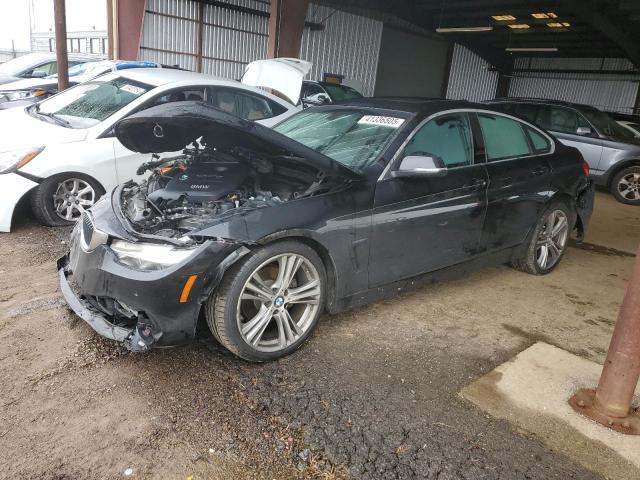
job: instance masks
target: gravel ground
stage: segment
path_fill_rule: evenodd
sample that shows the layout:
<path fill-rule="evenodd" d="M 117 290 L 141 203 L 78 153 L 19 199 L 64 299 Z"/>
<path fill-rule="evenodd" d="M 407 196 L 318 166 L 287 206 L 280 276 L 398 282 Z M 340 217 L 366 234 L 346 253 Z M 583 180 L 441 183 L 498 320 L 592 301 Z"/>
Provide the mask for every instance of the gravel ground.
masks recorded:
<path fill-rule="evenodd" d="M 134 355 L 101 338 L 65 308 L 56 287 L 55 259 L 64 252 L 68 229 L 46 229 L 25 218 L 11 234 L 0 234 L 0 466 L 0 478 L 76 479 L 81 478 L 287 478 L 566 479 L 598 478 L 560 455 L 546 451 L 540 442 L 506 423 L 488 417 L 458 396 L 458 390 L 540 339 L 595 361 L 603 360 L 632 263 L 632 249 L 640 235 L 640 211 L 611 201 L 607 195 L 598 194 L 595 222 L 600 223 L 622 211 L 628 221 L 610 236 L 616 240 L 608 245 L 600 227 L 596 245 L 570 249 L 559 269 L 548 277 L 532 277 L 504 267 L 496 267 L 340 315 L 324 317 L 314 337 L 301 350 L 283 360 L 260 366 L 241 362 L 218 346 L 204 328 L 193 346 Z"/>

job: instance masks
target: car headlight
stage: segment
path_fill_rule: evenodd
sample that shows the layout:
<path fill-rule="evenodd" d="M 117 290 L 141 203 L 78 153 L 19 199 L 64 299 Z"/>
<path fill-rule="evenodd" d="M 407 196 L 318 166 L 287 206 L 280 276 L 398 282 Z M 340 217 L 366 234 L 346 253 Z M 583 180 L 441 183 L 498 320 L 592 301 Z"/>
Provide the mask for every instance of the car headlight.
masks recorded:
<path fill-rule="evenodd" d="M 31 98 L 43 95 L 45 91 L 41 89 L 35 90 L 22 90 L 8 91 L 0 92 L 0 97 L 4 98 L 5 101 L 12 101 L 24 99 Z"/>
<path fill-rule="evenodd" d="M 135 243 L 119 240 L 114 240 L 111 244 L 111 249 L 117 257 L 120 263 L 134 269 L 147 271 L 160 270 L 176 264 L 188 258 L 194 254 L 197 248 L 183 248 L 165 244 L 139 243 Z"/>
<path fill-rule="evenodd" d="M 14 171 L 24 166 L 44 150 L 42 146 L 37 148 L 24 149 L 5 152 L 0 152 L 0 174 Z"/>

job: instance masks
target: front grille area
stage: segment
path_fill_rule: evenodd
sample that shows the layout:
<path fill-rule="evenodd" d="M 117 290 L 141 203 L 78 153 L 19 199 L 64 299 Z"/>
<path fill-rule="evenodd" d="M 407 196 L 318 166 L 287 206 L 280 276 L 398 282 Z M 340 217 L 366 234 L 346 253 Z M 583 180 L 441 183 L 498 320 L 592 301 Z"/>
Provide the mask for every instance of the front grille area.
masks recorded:
<path fill-rule="evenodd" d="M 137 315 L 125 306 L 113 298 L 100 296 L 86 296 L 85 299 L 93 308 L 101 313 L 107 318 L 109 322 L 117 326 L 128 328 L 134 328 L 138 320 Z"/>
<path fill-rule="evenodd" d="M 108 238 L 107 234 L 95 228 L 92 217 L 88 212 L 84 212 L 80 220 L 81 240 L 81 244 L 84 251 L 89 252 L 101 245 L 107 243 Z"/>
<path fill-rule="evenodd" d="M 83 212 L 81 220 L 81 230 L 83 242 L 86 247 L 91 245 L 94 232 L 94 227 L 93 222 L 90 216 L 87 212 Z"/>

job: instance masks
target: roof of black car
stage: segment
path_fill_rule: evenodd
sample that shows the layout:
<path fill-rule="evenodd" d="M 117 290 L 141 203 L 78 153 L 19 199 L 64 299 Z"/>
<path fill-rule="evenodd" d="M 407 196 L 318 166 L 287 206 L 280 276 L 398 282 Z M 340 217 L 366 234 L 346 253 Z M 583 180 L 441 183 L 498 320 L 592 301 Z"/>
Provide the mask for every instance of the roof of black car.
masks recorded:
<path fill-rule="evenodd" d="M 421 97 L 363 97 L 365 98 L 354 99 L 338 102 L 335 105 L 366 107 L 398 111 L 413 114 L 421 113 L 424 114 L 434 113 L 440 111 L 461 108 L 486 108 L 486 105 L 480 105 L 466 101 L 456 100 L 449 100 Z"/>
<path fill-rule="evenodd" d="M 498 103 L 534 103 L 547 104 L 571 107 L 579 109 L 582 108 L 586 108 L 593 109 L 594 107 L 587 105 L 575 103 L 559 100 L 538 98 L 516 97 L 510 98 L 498 98 L 494 100 L 487 101 L 487 104 Z"/>

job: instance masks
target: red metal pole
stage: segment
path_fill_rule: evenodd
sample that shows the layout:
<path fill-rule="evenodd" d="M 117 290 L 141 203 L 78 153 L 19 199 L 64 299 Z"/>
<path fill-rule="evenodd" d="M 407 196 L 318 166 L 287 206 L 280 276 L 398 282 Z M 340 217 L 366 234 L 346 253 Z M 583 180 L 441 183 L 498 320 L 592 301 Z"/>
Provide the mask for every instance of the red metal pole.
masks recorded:
<path fill-rule="evenodd" d="M 68 76 L 67 34 L 66 29 L 66 17 L 65 0 L 54 0 L 55 33 L 56 45 L 56 53 L 58 81 L 58 91 L 64 90 L 69 87 Z"/>
<path fill-rule="evenodd" d="M 640 248 L 636 256 L 634 269 L 629 280 L 598 386 L 596 390 L 589 389 L 580 391 L 568 402 L 575 410 L 613 429 L 624 433 L 640 435 L 640 415 L 631 409 L 634 394 L 640 375 Z"/>

